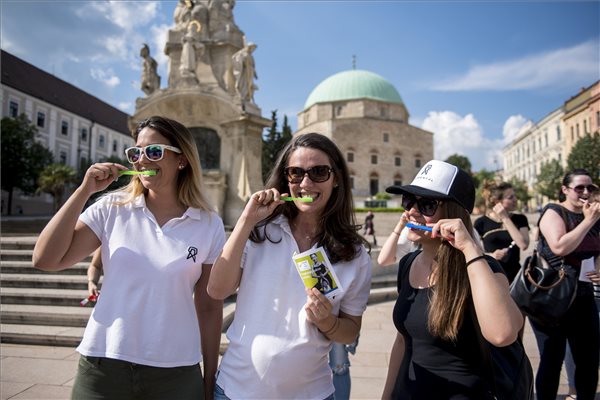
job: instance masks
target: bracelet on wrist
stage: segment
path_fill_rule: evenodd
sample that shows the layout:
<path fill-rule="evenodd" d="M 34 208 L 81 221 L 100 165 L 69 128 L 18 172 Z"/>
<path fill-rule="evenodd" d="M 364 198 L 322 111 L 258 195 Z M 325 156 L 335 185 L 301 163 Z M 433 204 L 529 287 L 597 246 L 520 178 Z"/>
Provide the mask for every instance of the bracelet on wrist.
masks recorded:
<path fill-rule="evenodd" d="M 479 260 L 485 259 L 486 256 L 484 255 L 480 255 L 466 262 L 465 267 L 467 267 L 473 263 Z"/>
<path fill-rule="evenodd" d="M 335 320 L 332 326 L 332 327 L 325 331 L 320 331 L 326 336 L 328 336 L 336 332 L 339 327 L 339 318 L 335 316 Z"/>
<path fill-rule="evenodd" d="M 392 232 L 398 236 L 399 236 L 401 235 L 402 234 L 394 230 Z"/>

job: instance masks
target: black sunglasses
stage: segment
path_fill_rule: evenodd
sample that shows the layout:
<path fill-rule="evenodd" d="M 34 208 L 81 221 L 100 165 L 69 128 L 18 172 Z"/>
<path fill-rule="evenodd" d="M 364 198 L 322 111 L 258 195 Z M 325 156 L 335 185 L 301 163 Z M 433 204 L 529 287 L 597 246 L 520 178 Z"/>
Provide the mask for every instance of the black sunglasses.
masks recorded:
<path fill-rule="evenodd" d="M 293 167 L 289 166 L 284 169 L 284 173 L 287 178 L 289 183 L 293 183 L 296 184 L 301 183 L 306 174 L 314 183 L 319 183 L 327 181 L 330 177 L 333 170 L 330 166 L 324 165 L 319 165 L 306 169 L 298 167 Z"/>
<path fill-rule="evenodd" d="M 424 198 L 418 198 L 418 200 L 415 196 L 408 194 L 402 194 L 402 207 L 407 211 L 409 210 L 416 204 L 419 211 L 422 215 L 432 217 L 436 212 L 438 207 L 441 202 L 437 200 Z"/>
<path fill-rule="evenodd" d="M 591 184 L 589 185 L 578 185 L 574 187 L 568 187 L 568 188 L 573 190 L 579 195 L 583 194 L 586 189 L 589 193 L 593 193 L 599 190 L 598 186 Z"/>

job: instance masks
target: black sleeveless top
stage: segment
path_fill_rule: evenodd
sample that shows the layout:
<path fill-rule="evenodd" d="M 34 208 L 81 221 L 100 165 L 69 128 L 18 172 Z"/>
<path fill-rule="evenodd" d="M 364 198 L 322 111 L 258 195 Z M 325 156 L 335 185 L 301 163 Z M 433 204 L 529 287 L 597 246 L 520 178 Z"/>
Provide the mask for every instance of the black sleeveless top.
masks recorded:
<path fill-rule="evenodd" d="M 411 286 L 408 278 L 411 265 L 408 261 L 413 252 L 400 259 L 398 274 L 398 289 L 399 295 L 393 311 L 394 324 L 405 340 L 405 351 L 393 394 L 393 399 L 443 400 L 449 399 L 458 400 L 476 399 L 480 400 L 489 398 L 487 387 L 482 374 L 481 359 L 477 335 L 469 310 L 465 310 L 465 316 L 456 341 L 452 342 L 431 335 L 427 326 L 429 305 L 431 288 L 418 289 Z M 502 272 L 501 266 L 497 263 L 488 261 L 493 272 Z"/>

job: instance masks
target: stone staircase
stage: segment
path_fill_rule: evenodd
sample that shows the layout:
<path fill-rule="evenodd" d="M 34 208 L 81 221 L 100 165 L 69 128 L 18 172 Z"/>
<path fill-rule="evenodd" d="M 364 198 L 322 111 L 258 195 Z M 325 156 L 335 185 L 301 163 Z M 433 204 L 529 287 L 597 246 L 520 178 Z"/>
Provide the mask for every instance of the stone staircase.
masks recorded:
<path fill-rule="evenodd" d="M 0 338 L 3 343 L 46 345 L 76 347 L 79 343 L 92 310 L 94 302 L 82 307 L 78 303 L 88 296 L 86 271 L 91 257 L 66 270 L 55 272 L 40 271 L 32 267 L 31 256 L 37 236 L 2 236 L 0 242 Z M 375 303 L 392 300 L 396 297 L 395 286 L 395 268 L 382 268 L 375 263 L 374 267 L 371 294 L 368 303 Z M 235 295 L 225 301 L 224 311 L 223 332 L 231 324 L 235 309 Z M 226 349 L 227 341 L 223 333 L 222 341 L 222 350 Z M 376 259 L 378 251 L 374 250 L 371 258 Z"/>

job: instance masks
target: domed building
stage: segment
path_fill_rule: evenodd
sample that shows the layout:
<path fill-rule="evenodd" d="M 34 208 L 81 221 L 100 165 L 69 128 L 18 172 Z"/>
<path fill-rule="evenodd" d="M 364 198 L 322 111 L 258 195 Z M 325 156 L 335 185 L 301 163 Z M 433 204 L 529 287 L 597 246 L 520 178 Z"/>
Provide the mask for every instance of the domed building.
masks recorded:
<path fill-rule="evenodd" d="M 401 96 L 393 85 L 381 76 L 365 70 L 349 70 L 332 75 L 315 87 L 306 100 L 303 111 L 298 114 L 298 127 L 296 134 L 317 132 L 327 136 L 335 142 L 345 156 L 350 170 L 353 193 L 358 204 L 379 192 L 384 192 L 387 186 L 410 183 L 423 164 L 433 158 L 433 133 L 408 124 L 409 115 Z"/>

